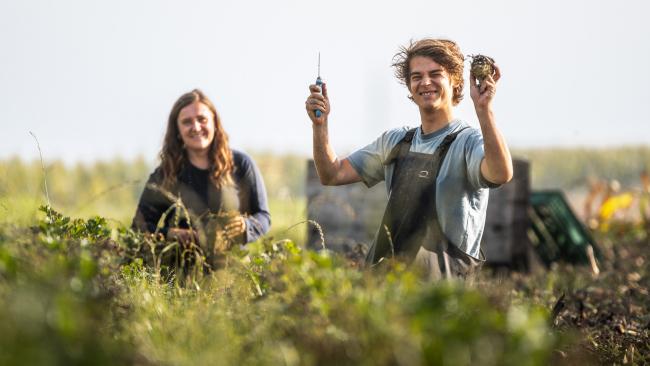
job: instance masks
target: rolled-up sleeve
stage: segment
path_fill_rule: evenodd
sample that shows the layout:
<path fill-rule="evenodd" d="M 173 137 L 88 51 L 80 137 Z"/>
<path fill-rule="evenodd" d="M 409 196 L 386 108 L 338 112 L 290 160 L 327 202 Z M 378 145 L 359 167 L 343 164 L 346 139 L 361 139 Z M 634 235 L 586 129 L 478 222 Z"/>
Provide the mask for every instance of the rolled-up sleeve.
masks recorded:
<path fill-rule="evenodd" d="M 468 178 L 475 189 L 487 188 L 494 189 L 501 187 L 501 184 L 492 183 L 483 176 L 481 169 L 482 160 L 485 158 L 484 143 L 482 135 L 477 129 L 472 129 L 468 135 L 465 145 L 465 154 L 468 171 Z"/>
<path fill-rule="evenodd" d="M 385 174 L 383 162 L 386 155 L 387 133 L 385 133 L 375 141 L 351 154 L 347 158 L 348 160 L 356 171 L 362 178 L 365 185 L 370 188 L 385 180 Z"/>

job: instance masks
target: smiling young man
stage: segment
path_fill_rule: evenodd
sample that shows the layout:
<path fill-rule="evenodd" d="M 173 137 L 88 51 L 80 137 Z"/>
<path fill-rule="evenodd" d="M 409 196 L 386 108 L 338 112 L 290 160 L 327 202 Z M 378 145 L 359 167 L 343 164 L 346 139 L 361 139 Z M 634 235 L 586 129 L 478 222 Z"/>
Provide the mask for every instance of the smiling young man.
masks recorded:
<path fill-rule="evenodd" d="M 311 85 L 306 107 L 313 124 L 313 148 L 314 160 L 321 183 L 325 185 L 342 185 L 363 181 L 369 188 L 385 180 L 389 199 L 383 219 L 367 257 L 366 264 L 376 264 L 384 257 L 394 254 L 416 262 L 424 268 L 425 274 L 431 280 L 456 277 L 472 280 L 484 261 L 480 246 L 488 200 L 488 188 L 496 188 L 512 178 L 512 164 L 509 151 L 496 123 L 491 105 L 501 73 L 496 64 L 494 77 L 487 77 L 481 85 L 470 75 L 470 92 L 480 124 L 480 131 L 455 116 L 453 107 L 462 100 L 464 59 L 457 45 L 449 40 L 423 39 L 401 49 L 394 59 L 395 74 L 411 93 L 409 97 L 420 109 L 420 127 L 401 127 L 385 132 L 374 142 L 343 159 L 337 157 L 328 136 L 328 118 L 330 110 L 327 88 L 323 83 L 322 96 L 317 85 Z M 314 116 L 317 109 L 323 113 L 321 117 Z"/>

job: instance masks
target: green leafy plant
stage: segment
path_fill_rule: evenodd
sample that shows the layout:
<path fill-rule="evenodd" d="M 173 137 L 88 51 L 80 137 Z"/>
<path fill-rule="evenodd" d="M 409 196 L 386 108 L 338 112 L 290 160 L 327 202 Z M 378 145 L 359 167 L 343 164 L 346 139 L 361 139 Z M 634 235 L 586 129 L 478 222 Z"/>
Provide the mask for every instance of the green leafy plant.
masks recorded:
<path fill-rule="evenodd" d="M 49 206 L 41 206 L 38 210 L 46 214 L 46 218 L 39 221 L 38 228 L 42 234 L 52 237 L 74 239 L 85 239 L 95 244 L 98 239 L 108 237 L 110 233 L 105 219 L 98 216 L 91 218 L 86 221 L 82 219 L 76 219 L 71 221 L 69 217 L 64 217 L 62 214 L 55 211 Z"/>

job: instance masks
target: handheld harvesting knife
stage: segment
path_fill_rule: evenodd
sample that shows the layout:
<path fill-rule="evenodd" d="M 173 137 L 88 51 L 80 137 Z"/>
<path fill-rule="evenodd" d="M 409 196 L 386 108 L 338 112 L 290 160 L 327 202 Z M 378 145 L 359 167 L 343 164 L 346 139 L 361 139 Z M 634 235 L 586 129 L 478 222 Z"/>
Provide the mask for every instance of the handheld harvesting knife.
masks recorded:
<path fill-rule="evenodd" d="M 316 85 L 321 89 L 320 93 L 322 94 L 322 86 L 323 82 L 320 76 L 320 52 L 319 52 L 318 71 L 318 76 L 316 81 Z M 319 110 L 315 111 L 315 117 L 320 117 L 322 114 L 323 113 Z"/>

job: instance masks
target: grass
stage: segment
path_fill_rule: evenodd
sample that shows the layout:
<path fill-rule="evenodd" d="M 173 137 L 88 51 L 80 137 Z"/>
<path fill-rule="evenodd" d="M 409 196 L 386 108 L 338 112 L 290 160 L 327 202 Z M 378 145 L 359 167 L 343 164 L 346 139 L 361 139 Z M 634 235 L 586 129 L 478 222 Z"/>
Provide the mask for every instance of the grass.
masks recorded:
<path fill-rule="evenodd" d="M 262 243 L 263 251 L 256 256 L 236 251 L 229 253 L 229 266 L 184 284 L 145 265 L 147 259 L 138 257 L 133 248 L 147 239 L 128 232 L 116 233 L 101 227 L 101 218 L 86 221 L 66 220 L 53 212 L 54 222 L 40 221 L 38 235 L 15 227 L 1 227 L 0 239 L 0 362 L 4 365 L 59 363 L 72 364 L 161 364 L 180 365 L 211 364 L 298 365 L 470 364 L 489 365 L 544 365 L 561 338 L 549 334 L 545 310 L 522 302 L 502 308 L 478 289 L 450 282 L 432 286 L 421 281 L 419 275 L 396 261 L 379 271 L 357 271 L 345 260 L 328 251 L 313 252 L 301 250 L 292 242 Z"/>
<path fill-rule="evenodd" d="M 0 364 L 167 364 L 171 365 L 224 364 L 382 365 L 386 364 L 477 365 L 613 364 L 634 353 L 636 361 L 648 359 L 650 270 L 646 261 L 650 248 L 646 241 L 616 242 L 616 237 L 602 232 L 606 260 L 601 263 L 601 276 L 594 276 L 590 268 L 561 265 L 550 271 L 495 277 L 488 270 L 481 273 L 474 288 L 451 282 L 430 285 L 401 263 L 389 261 L 385 268 L 359 272 L 348 260 L 328 251 L 313 252 L 302 250 L 290 240 L 259 242 L 258 254 L 234 250 L 228 254 L 228 266 L 212 272 L 201 272 L 189 282 L 177 266 L 170 275 L 149 263 L 150 257 L 138 255 L 153 244 L 159 250 L 169 243 L 157 243 L 131 232 L 106 229 L 103 219 L 73 220 L 45 211 L 35 232 L 12 225 L 0 225 L 0 350 Z M 548 319 L 550 310 L 562 292 L 567 293 L 567 305 L 550 329 Z"/>
<path fill-rule="evenodd" d="M 266 238 L 249 246 L 249 253 L 231 252 L 227 267 L 213 272 L 198 271 L 192 281 L 171 264 L 160 272 L 150 263 L 150 247 L 158 254 L 169 243 L 157 243 L 118 227 L 130 223 L 145 180 L 154 168 L 142 160 L 101 162 L 89 165 L 66 166 L 58 162 L 45 163 L 51 206 L 73 217 L 83 217 L 83 221 L 69 221 L 65 230 L 57 229 L 63 221 L 48 222 L 37 208 L 46 203 L 40 162 L 25 163 L 17 159 L 0 161 L 0 203 L 7 209 L 0 207 L 0 365 L 45 364 L 211 364 L 364 365 L 475 364 L 480 365 L 621 364 L 624 358 L 641 365 L 650 358 L 649 246 L 644 232 L 628 224 L 597 235 L 605 256 L 598 278 L 589 269 L 562 264 L 549 271 L 496 275 L 484 270 L 473 288 L 447 282 L 433 286 L 423 283 L 417 274 L 397 263 L 390 263 L 391 271 L 358 271 L 354 263 L 326 251 L 314 252 L 299 249 L 306 242 L 306 223 L 284 232 L 291 226 L 306 219 L 305 160 L 295 157 L 274 157 L 267 154 L 254 156 L 265 178 L 273 226 Z M 589 173 L 604 178 L 619 178 L 624 185 L 635 185 L 650 156 L 646 147 L 605 152 L 599 151 L 538 150 L 526 152 L 533 163 L 533 187 L 574 188 L 585 182 Z M 567 293 L 567 305 L 550 328 L 547 316 L 562 292 Z"/>

